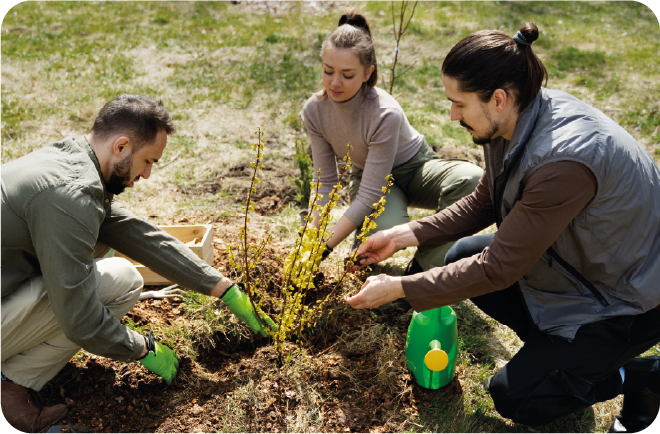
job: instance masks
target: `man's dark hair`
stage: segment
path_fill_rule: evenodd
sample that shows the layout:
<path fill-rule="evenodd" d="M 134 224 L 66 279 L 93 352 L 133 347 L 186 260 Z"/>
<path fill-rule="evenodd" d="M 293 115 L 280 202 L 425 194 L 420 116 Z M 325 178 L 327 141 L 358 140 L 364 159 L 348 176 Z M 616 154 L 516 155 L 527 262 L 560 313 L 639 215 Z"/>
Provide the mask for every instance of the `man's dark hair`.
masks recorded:
<path fill-rule="evenodd" d="M 91 130 L 92 134 L 102 140 L 113 134 L 123 133 L 127 134 L 133 143 L 132 152 L 135 152 L 145 145 L 154 141 L 159 130 L 165 130 L 168 135 L 173 134 L 176 129 L 168 112 L 164 107 L 162 101 L 157 101 L 151 97 L 129 94 L 122 94 L 104 105 L 97 116 Z"/>
<path fill-rule="evenodd" d="M 445 58 L 442 67 L 443 75 L 456 79 L 460 90 L 467 93 L 476 93 L 482 102 L 488 102 L 496 89 L 514 93 L 519 112 L 523 111 L 533 100 L 541 89 L 544 79 L 547 86 L 548 74 L 546 68 L 531 48 L 531 43 L 539 38 L 538 27 L 532 23 L 525 23 L 519 31 L 521 38 L 517 35 L 517 40 L 502 32 L 493 30 L 480 31 L 467 36 L 454 46 Z"/>

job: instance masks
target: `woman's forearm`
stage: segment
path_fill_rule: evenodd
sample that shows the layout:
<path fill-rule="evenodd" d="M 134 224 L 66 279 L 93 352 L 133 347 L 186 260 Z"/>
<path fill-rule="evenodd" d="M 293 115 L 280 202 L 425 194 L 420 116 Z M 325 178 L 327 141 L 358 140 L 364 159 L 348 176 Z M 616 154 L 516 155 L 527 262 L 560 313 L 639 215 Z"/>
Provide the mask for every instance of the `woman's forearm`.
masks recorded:
<path fill-rule="evenodd" d="M 357 225 L 355 224 L 345 216 L 342 216 L 334 227 L 332 236 L 330 238 L 327 242 L 328 246 L 333 249 L 353 232 L 357 229 Z"/>

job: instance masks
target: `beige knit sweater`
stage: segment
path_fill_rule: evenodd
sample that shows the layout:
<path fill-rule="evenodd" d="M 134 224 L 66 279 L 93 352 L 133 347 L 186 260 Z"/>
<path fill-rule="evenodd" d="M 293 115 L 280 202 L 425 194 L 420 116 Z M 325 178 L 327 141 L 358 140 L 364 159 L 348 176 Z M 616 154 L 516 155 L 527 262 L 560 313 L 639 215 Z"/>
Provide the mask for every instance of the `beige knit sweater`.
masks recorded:
<path fill-rule="evenodd" d="M 321 205 L 327 203 L 328 195 L 338 180 L 337 168 L 335 156 L 342 158 L 346 155 L 348 142 L 353 148 L 350 154 L 353 165 L 363 170 L 362 180 L 356 199 L 344 214 L 349 220 L 358 225 L 370 214 L 374 204 L 382 195 L 382 188 L 385 184 L 385 178 L 392 170 L 408 161 L 419 151 L 424 139 L 409 123 L 401 107 L 393 97 L 380 88 L 368 88 L 367 92 L 360 91 L 350 100 L 338 103 L 320 93 L 314 94 L 304 105 L 303 113 L 312 148 L 315 181 L 319 167 L 321 171 L 320 181 L 322 185 L 319 192 L 322 196 Z"/>

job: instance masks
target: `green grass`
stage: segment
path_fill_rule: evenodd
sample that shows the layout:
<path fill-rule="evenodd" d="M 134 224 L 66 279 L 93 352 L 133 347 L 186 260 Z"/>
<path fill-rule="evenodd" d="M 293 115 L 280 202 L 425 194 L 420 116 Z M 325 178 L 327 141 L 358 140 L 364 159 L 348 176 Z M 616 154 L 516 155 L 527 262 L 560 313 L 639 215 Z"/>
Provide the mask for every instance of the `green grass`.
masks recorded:
<path fill-rule="evenodd" d="M 76 2 L 32 2 L 14 6 L 2 24 L 3 39 L 2 50 L 3 65 L 17 66 L 26 77 L 23 86 L 2 86 L 2 138 L 19 141 L 25 132 L 23 123 L 48 116 L 67 120 L 73 129 L 85 130 L 90 120 L 79 117 L 80 108 L 95 109 L 104 101 L 124 91 L 163 96 L 177 121 L 194 122 L 194 118 L 180 112 L 182 107 L 224 105 L 251 110 L 265 98 L 287 127 L 300 131 L 303 127 L 297 114 L 304 99 L 320 87 L 318 53 L 324 34 L 334 26 L 333 13 L 302 14 L 294 7 L 289 15 L 272 19 L 266 14 L 246 14 L 224 2 L 123 2 L 99 4 Z M 478 28 L 495 28 L 513 34 L 524 20 L 533 20 L 539 27 L 542 35 L 533 48 L 545 60 L 551 75 L 549 86 L 568 90 L 581 97 L 592 96 L 591 102 L 624 125 L 653 152 L 658 140 L 658 116 L 653 107 L 659 96 L 658 38 L 648 36 L 658 31 L 657 20 L 645 6 L 631 2 L 573 3 L 569 2 L 466 2 L 462 3 L 438 2 L 418 5 L 418 12 L 402 42 L 400 70 L 416 64 L 395 82 L 395 93 L 415 126 L 434 144 L 466 145 L 470 141 L 465 131 L 453 125 L 430 129 L 448 114 L 440 77 L 441 56 L 461 37 Z M 393 41 L 389 3 L 369 2 L 365 5 L 377 37 L 381 85 L 388 81 L 388 63 Z M 139 54 L 130 51 L 141 49 L 190 55 L 191 59 L 166 65 L 173 73 L 151 83 Z M 27 85 L 39 80 L 41 90 L 55 97 L 54 102 L 35 99 L 16 107 L 17 101 L 28 92 Z M 24 154 L 3 145 L 2 162 Z"/>

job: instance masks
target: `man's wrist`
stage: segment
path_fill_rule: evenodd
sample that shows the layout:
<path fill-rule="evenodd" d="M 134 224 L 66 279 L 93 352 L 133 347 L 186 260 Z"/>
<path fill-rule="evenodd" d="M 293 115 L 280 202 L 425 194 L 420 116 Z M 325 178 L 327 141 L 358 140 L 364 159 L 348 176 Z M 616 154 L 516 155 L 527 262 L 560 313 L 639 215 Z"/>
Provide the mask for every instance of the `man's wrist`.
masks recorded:
<path fill-rule="evenodd" d="M 222 298 L 227 290 L 235 283 L 228 279 L 223 276 L 212 289 L 210 295 L 218 298 Z"/>
<path fill-rule="evenodd" d="M 401 298 L 406 297 L 406 295 L 403 289 L 402 281 L 402 277 L 400 276 L 392 276 L 391 279 L 393 288 L 393 292 L 397 295 L 397 298 Z"/>
<path fill-rule="evenodd" d="M 408 224 L 402 224 L 393 227 L 385 231 L 385 235 L 393 241 L 398 250 L 419 245 L 417 239 Z"/>
<path fill-rule="evenodd" d="M 137 361 L 144 359 L 148 353 L 147 343 L 146 341 L 146 337 L 144 337 L 144 344 L 143 349 L 140 355 L 136 360 L 139 360 Z"/>

